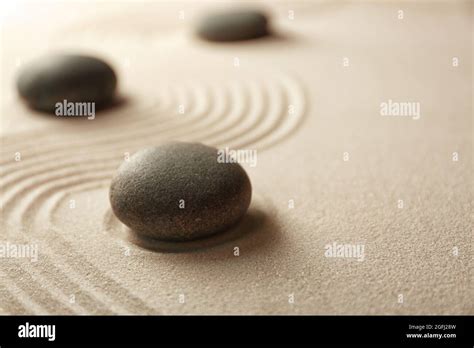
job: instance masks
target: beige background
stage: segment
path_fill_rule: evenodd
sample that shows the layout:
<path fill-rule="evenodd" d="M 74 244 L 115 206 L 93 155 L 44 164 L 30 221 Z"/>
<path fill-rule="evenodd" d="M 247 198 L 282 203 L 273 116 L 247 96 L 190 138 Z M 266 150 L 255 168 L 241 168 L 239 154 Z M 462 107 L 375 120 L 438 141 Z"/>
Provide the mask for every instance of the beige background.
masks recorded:
<path fill-rule="evenodd" d="M 256 4 L 271 14 L 275 37 L 243 43 L 215 44 L 202 42 L 192 34 L 193 23 L 200 14 L 229 3 L 161 2 L 55 3 L 3 4 L 1 68 L 1 123 L 2 243 L 37 243 L 40 257 L 37 263 L 18 258 L 0 258 L 0 313 L 185 314 L 474 314 L 472 280 L 472 2 L 286 2 Z M 255 191 L 249 214 L 237 229 L 209 240 L 184 245 L 158 244 L 155 252 L 137 246 L 110 212 L 107 194 L 111 177 L 126 153 L 171 139 L 202 142 L 216 146 L 258 150 L 258 166 L 247 169 Z M 88 53 L 107 59 L 119 72 L 121 104 L 97 115 L 95 120 L 57 118 L 30 110 L 18 100 L 14 86 L 15 75 L 25 62 L 44 53 L 60 50 Z M 380 103 L 390 100 L 420 102 L 421 119 L 380 116 Z M 324 257 L 325 245 L 333 243 L 365 245 L 365 261 Z M 459 67 L 452 67 L 452 57 L 459 57 Z M 453 152 L 459 152 L 459 161 L 452 162 Z M 22 161 L 14 161 L 15 153 L 21 152 Z M 397 207 L 398 199 L 405 201 L 403 210 Z M 233 254 L 235 246 L 240 247 L 240 257 Z M 185 114 L 178 113 L 179 105 L 185 105 Z M 343 67 L 344 57 L 349 58 L 349 66 Z M 289 209 L 289 200 L 294 200 L 295 209 Z M 294 304 L 288 303 L 289 295 L 294 294 Z M 288 18 L 289 11 L 294 11 L 294 20 Z M 241 66 L 233 66 L 236 56 Z M 405 302 L 398 303 L 400 293 Z"/>

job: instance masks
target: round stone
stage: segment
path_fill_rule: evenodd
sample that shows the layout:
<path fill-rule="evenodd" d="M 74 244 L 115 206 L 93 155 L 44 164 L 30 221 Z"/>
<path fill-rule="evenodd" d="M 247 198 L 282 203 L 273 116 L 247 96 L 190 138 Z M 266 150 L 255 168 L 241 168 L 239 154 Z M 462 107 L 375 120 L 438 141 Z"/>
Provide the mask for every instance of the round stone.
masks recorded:
<path fill-rule="evenodd" d="M 244 169 L 237 163 L 220 163 L 217 149 L 197 143 L 173 142 L 156 147 L 144 149 L 136 153 L 121 165 L 111 183 L 109 195 L 112 210 L 119 220 L 129 227 L 139 236 L 168 241 L 187 241 L 208 236 L 224 230 L 236 224 L 245 214 L 251 201 L 251 183 Z"/>
<path fill-rule="evenodd" d="M 233 41 L 253 39 L 268 35 L 267 21 L 268 23 L 267 17 L 261 12 L 253 10 L 232 10 L 234 11 L 229 11 L 211 14 L 202 18 L 197 27 L 197 34 L 203 38 L 212 41 Z"/>
<path fill-rule="evenodd" d="M 81 55 L 57 54 L 39 58 L 23 68 L 18 77 L 17 86 L 20 95 L 32 108 L 43 111 L 51 112 L 55 110 L 55 105 L 64 101 L 75 103 L 94 102 L 97 108 L 103 106 L 112 100 L 116 91 L 117 79 L 114 70 L 105 62 L 97 58 Z"/>

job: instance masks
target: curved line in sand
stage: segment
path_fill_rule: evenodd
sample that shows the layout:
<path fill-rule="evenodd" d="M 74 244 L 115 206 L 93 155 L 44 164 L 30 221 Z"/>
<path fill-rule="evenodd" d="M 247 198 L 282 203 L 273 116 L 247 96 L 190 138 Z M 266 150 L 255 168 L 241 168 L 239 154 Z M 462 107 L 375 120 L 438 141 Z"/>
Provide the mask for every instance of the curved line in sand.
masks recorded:
<path fill-rule="evenodd" d="M 31 299 L 31 297 L 20 288 L 17 287 L 14 280 L 9 277 L 0 268 L 0 275 L 2 279 L 6 279 L 8 277 L 9 279 L 5 281 L 2 280 L 2 288 L 0 291 L 2 293 L 1 298 L 3 299 L 2 304 L 2 312 L 7 312 L 6 314 L 22 315 L 39 314 L 43 314 L 47 312 L 44 308 Z"/>
<path fill-rule="evenodd" d="M 141 143 L 143 147 L 143 139 L 145 136 L 154 137 L 178 130 L 183 133 L 186 129 L 183 125 L 195 125 L 206 120 L 210 115 L 213 116 L 212 103 L 208 100 L 212 99 L 208 95 L 210 90 L 204 90 L 205 94 L 200 103 L 202 110 L 197 111 L 192 108 L 186 120 L 179 120 L 179 123 L 173 124 L 169 127 L 164 128 L 161 123 L 157 129 L 150 127 L 146 127 L 137 131 L 126 131 L 126 136 L 120 135 L 118 141 L 111 141 L 108 139 L 100 141 L 104 146 L 98 149 L 93 149 L 99 144 L 90 141 L 85 144 L 80 144 L 76 146 L 80 149 L 82 153 L 88 154 L 93 151 L 84 152 L 87 149 L 94 150 L 94 153 L 103 152 L 116 152 L 117 147 L 123 146 L 126 150 L 132 143 Z M 8 171 L 2 179 L 13 175 L 18 171 L 34 166 L 38 163 L 46 161 L 55 163 L 71 156 L 70 150 L 74 147 L 69 145 L 67 146 L 57 147 L 54 152 L 56 156 L 46 157 L 47 158 L 37 156 L 36 159 L 25 162 L 17 162 L 13 164 L 18 169 Z M 183 98 L 189 106 L 194 106 L 194 100 L 187 97 Z M 120 145 L 124 140 L 128 140 L 127 145 Z M 11 184 L 3 182 L 3 187 L 7 187 Z M 153 120 L 152 125 L 156 125 L 156 120 Z M 65 163 L 63 160 L 61 163 Z"/>
<path fill-rule="evenodd" d="M 27 227 L 31 227 L 33 225 L 35 213 L 36 213 L 38 209 L 37 207 L 42 205 L 37 203 L 48 198 L 50 194 L 62 189 L 71 187 L 71 182 L 69 182 L 59 187 L 58 188 L 57 182 L 54 182 L 54 186 L 44 191 L 45 185 L 41 185 L 42 192 L 35 198 L 31 200 L 24 210 L 21 216 L 22 225 Z M 149 312 L 148 304 L 145 309 L 143 305 L 139 308 L 134 308 L 137 313 L 142 313 L 145 311 Z M 79 183 L 85 182 L 87 185 L 91 182 L 90 178 L 86 178 L 82 177 L 79 181 Z M 55 178 L 51 178 L 50 175 L 47 179 L 42 182 L 42 184 L 49 182 L 53 182 Z M 60 180 L 64 177 L 61 175 L 56 177 Z M 30 192 L 27 187 L 23 192 L 27 191 Z M 140 302 L 136 298 L 134 303 Z M 109 176 L 107 176 L 102 179 L 109 179 Z M 128 291 L 127 293 L 127 298 L 130 297 Z M 87 173 L 90 171 L 87 170 L 83 173 Z M 34 183 L 37 187 L 38 182 Z M 8 204 L 7 206 L 7 214 L 8 212 Z M 106 281 L 110 282 L 110 278 Z M 81 263 L 79 266 L 84 265 Z M 78 184 L 77 180 L 75 184 Z M 58 238 L 61 238 L 60 234 Z M 77 176 L 77 171 L 75 173 Z"/>
<path fill-rule="evenodd" d="M 210 117 L 206 121 L 205 127 L 199 122 L 197 122 L 198 133 L 195 129 L 190 130 L 186 127 L 183 132 L 172 133 L 174 129 L 180 129 L 181 125 L 177 125 L 167 130 L 175 137 L 190 134 L 199 139 L 208 136 L 215 143 L 219 142 L 214 138 L 224 132 L 226 136 L 248 115 L 249 120 L 249 124 L 239 128 L 240 135 L 231 136 L 230 140 L 240 138 L 246 129 L 251 134 L 257 133 L 244 143 L 244 146 L 251 144 L 274 144 L 284 138 L 280 138 L 288 135 L 301 124 L 304 114 L 304 107 L 302 107 L 299 113 L 295 116 L 296 121 L 291 122 L 285 122 L 285 104 L 284 99 L 279 100 L 278 112 L 274 112 L 270 113 L 271 122 L 267 120 L 268 116 L 265 110 L 271 109 L 271 103 L 275 102 L 274 94 L 268 95 L 268 100 L 264 98 L 258 99 L 253 103 L 248 101 L 247 96 L 235 92 L 224 98 L 224 116 L 229 111 L 229 118 L 225 118 L 221 116 L 222 112 L 215 112 L 217 119 Z M 96 173 L 101 167 L 97 167 L 95 162 L 103 164 L 105 170 L 113 170 L 113 164 L 120 162 L 116 156 L 110 156 L 106 158 L 97 155 L 103 153 L 113 152 L 113 150 L 105 150 L 95 143 L 90 147 L 99 151 L 94 153 L 93 157 L 88 160 L 93 162 L 85 168 L 89 170 L 77 171 L 78 167 L 84 169 L 83 165 L 81 166 L 82 161 L 77 161 L 70 162 L 51 168 L 41 168 L 39 174 L 46 174 L 46 180 L 39 182 L 29 173 L 13 180 L 7 183 L 9 186 L 23 181 L 28 178 L 33 179 L 33 184 L 23 188 L 7 201 L 7 214 L 18 207 L 14 204 L 26 194 L 35 191 L 36 198 L 32 198 L 30 193 L 27 197 L 27 202 L 26 207 L 20 214 L 20 221 L 23 226 L 32 227 L 35 222 L 35 216 L 39 209 L 37 203 L 46 200 L 52 196 L 59 194 L 63 194 L 65 190 L 69 189 L 75 185 L 88 185 L 92 182 L 102 181 L 105 183 L 109 180 L 111 175 L 87 176 L 81 175 L 88 173 L 94 168 Z M 282 98 L 288 98 L 289 101 L 299 99 L 301 105 L 304 105 L 305 96 L 299 93 L 297 89 L 292 88 L 288 91 L 286 86 L 280 87 L 281 89 L 279 93 Z M 234 99 L 238 100 L 247 100 L 247 104 L 252 104 L 252 108 L 250 111 L 256 112 L 257 118 L 252 117 L 247 105 L 242 110 L 233 112 L 233 109 L 229 110 L 231 103 Z M 55 240 L 55 246 L 65 247 L 69 250 L 74 250 L 74 246 L 62 238 L 61 232 L 57 232 L 58 240 Z M 74 262 L 74 269 L 78 269 L 82 271 L 83 261 L 87 261 L 88 268 L 93 269 L 98 268 L 86 260 L 81 260 L 81 262 Z M 59 149 L 52 147 L 51 152 L 57 152 L 62 155 L 56 159 L 70 157 L 70 153 L 66 153 L 64 149 Z M 111 281 L 105 277 L 101 277 L 99 273 L 92 283 L 99 284 L 104 281 Z M 74 170 L 51 177 L 51 173 L 56 173 L 62 168 L 71 168 Z M 146 303 L 142 303 L 142 305 L 134 308 L 139 312 L 143 312 L 143 308 L 150 309 Z M 49 159 L 39 155 L 37 162 L 41 163 Z M 47 214 L 51 220 L 57 205 L 53 205 L 53 213 Z M 212 102 L 212 98 L 208 98 L 208 105 L 213 105 L 215 110 L 215 103 Z M 265 89 L 260 87 L 260 92 L 264 95 L 269 92 Z M 122 295 L 129 296 L 129 291 L 124 289 Z M 254 107 L 259 102 L 262 104 L 261 109 Z M 268 125 L 262 130 L 259 128 L 262 124 Z M 223 138 L 222 144 L 229 140 Z M 114 147 L 118 144 L 108 142 Z M 118 300 L 123 300 L 123 297 L 119 295 Z M 63 180 L 65 175 L 67 175 L 68 180 Z M 121 285 L 112 280 L 116 284 L 113 286 L 119 286 Z M 248 89 L 242 89 L 244 94 Z M 223 125 L 219 120 L 225 120 Z M 38 191 L 34 189 L 41 185 Z M 164 130 L 159 127 L 158 132 Z M 26 168 L 20 168 L 17 170 L 23 170 Z M 73 182 L 67 181 L 73 178 Z M 294 97 L 287 97 L 292 94 Z M 134 134 L 130 138 L 138 135 Z M 83 142 L 79 141 L 79 146 Z M 51 185 L 42 185 L 47 183 Z M 199 132 L 202 128 L 204 131 Z M 30 167 L 34 167 L 33 163 Z M 59 231 L 57 227 L 54 229 Z M 76 250 L 74 254 L 78 254 Z"/>
<path fill-rule="evenodd" d="M 62 139 L 68 146 L 77 142 L 81 145 L 84 141 L 80 135 L 75 139 L 70 139 L 76 134 L 68 134 L 69 137 L 65 137 L 61 132 L 65 122 L 79 122 L 71 120 L 64 120 L 63 124 L 54 126 L 46 132 L 28 131 L 17 134 L 4 136 L 3 141 L 10 145 L 6 145 L 2 150 L 2 154 L 9 153 L 14 153 L 18 151 L 28 153 L 35 155 L 50 153 L 62 147 L 57 141 Z M 167 110 L 156 110 L 156 105 L 151 105 L 141 106 L 138 108 L 132 108 L 124 107 L 124 109 L 115 112 L 114 115 L 108 115 L 105 117 L 113 117 L 122 122 L 118 123 L 123 126 L 124 130 L 129 130 L 131 126 L 145 122 L 149 122 L 148 114 L 161 113 Z M 81 130 L 88 132 L 88 136 L 92 136 L 103 137 L 102 129 L 92 128 L 86 128 L 85 125 L 77 123 L 77 129 L 85 128 Z M 1 161 L 0 165 L 6 165 L 11 164 L 11 160 L 6 161 Z M 139 116 L 120 118 L 123 116 L 127 116 L 130 114 L 136 114 Z M 37 146 L 42 142 L 45 144 L 54 144 L 49 146 Z M 54 116 L 40 115 L 39 117 L 56 117 Z M 20 142 L 23 148 L 18 148 Z M 96 122 L 94 121 L 84 121 L 82 122 Z M 132 120 L 132 122 L 124 122 L 124 121 Z"/>
<path fill-rule="evenodd" d="M 123 287 L 115 280 L 105 275 L 103 270 L 98 269 L 94 264 L 90 262 L 76 250 L 73 245 L 64 238 L 61 233 L 57 232 L 54 238 L 49 239 L 47 248 L 51 250 L 48 254 L 57 256 L 61 255 L 61 251 L 68 250 L 68 254 L 73 254 L 66 260 L 61 262 L 62 268 L 67 268 L 69 271 L 57 268 L 57 272 L 67 279 L 68 284 L 72 281 L 67 275 L 72 271 L 81 276 L 72 278 L 77 279 L 81 279 L 80 284 L 84 284 L 84 278 L 88 278 L 87 281 L 89 284 L 88 289 L 80 292 L 80 294 L 91 294 L 90 299 L 96 299 L 96 306 L 107 308 L 104 304 L 104 298 L 110 298 L 106 302 L 110 302 L 111 293 L 107 295 L 100 293 L 98 294 L 96 289 L 100 289 L 103 284 L 114 284 L 114 294 L 111 296 L 116 299 L 112 303 L 114 308 L 121 307 L 120 312 L 123 313 L 149 313 L 147 314 L 158 313 L 151 306 L 135 296 L 127 289 Z M 92 180 L 76 180 L 63 185 L 68 188 L 83 184 L 90 186 L 92 181 L 97 185 L 101 179 L 104 183 L 109 179 L 97 177 Z M 43 192 L 42 196 L 37 198 L 37 203 L 41 206 L 45 199 L 51 197 L 50 192 Z M 23 224 L 33 229 L 34 217 L 29 217 L 27 221 Z M 63 193 L 63 187 L 55 187 L 50 190 Z M 58 228 L 48 228 L 49 231 L 56 231 Z M 44 227 L 41 221 L 39 225 Z M 31 213 L 31 209 L 26 211 Z M 47 218 L 52 218 L 49 214 Z"/>
<path fill-rule="evenodd" d="M 158 113 L 163 114 L 169 113 L 172 107 L 175 109 L 178 104 L 175 99 L 176 91 L 170 93 L 171 88 L 176 90 L 177 85 L 167 85 L 162 88 L 157 88 L 160 97 L 149 96 L 147 92 L 141 94 L 141 97 L 131 96 L 126 97 L 132 100 L 131 106 L 126 105 L 117 110 L 116 108 L 108 109 L 100 112 L 100 114 L 94 122 L 99 122 L 111 121 L 106 119 L 112 116 L 114 121 L 120 120 L 120 123 L 128 132 L 131 125 L 150 121 L 149 115 Z M 6 142 L 12 144 L 10 146 L 12 151 L 18 151 L 18 142 L 22 143 L 27 146 L 34 149 L 38 149 L 38 142 L 44 138 L 47 139 L 46 143 L 50 142 L 51 138 L 59 134 L 58 139 L 65 139 L 60 132 L 65 123 L 61 123 L 52 127 L 46 132 L 39 133 L 36 131 L 26 131 L 19 134 L 7 135 L 3 137 Z M 102 139 L 103 133 L 102 127 L 91 129 L 89 126 L 86 130 L 89 136 L 96 135 Z M 54 150 L 58 148 L 58 144 L 57 143 L 49 147 Z M 133 114 L 133 117 L 126 117 L 122 120 L 121 117 Z M 71 139 L 67 137 L 65 142 L 69 143 Z M 85 125 L 77 124 L 79 128 Z M 144 105 L 141 105 L 142 101 L 144 101 Z M 47 117 L 49 115 L 39 115 Z M 8 149 L 8 145 L 3 148 Z M 90 121 L 84 121 L 86 124 Z M 0 162 L 1 165 L 6 162 Z M 80 141 L 83 138 L 79 137 Z M 56 117 L 51 115 L 49 117 Z M 114 125 L 118 123 L 114 122 Z"/>
<path fill-rule="evenodd" d="M 44 156 L 40 158 L 45 161 L 44 154 L 50 154 L 61 153 L 61 150 L 75 148 L 85 149 L 100 145 L 105 145 L 116 144 L 128 137 L 130 138 L 136 135 L 134 134 L 130 134 L 130 124 L 126 123 L 118 123 L 119 127 L 112 128 L 110 131 L 115 131 L 120 130 L 121 132 L 113 134 L 112 136 L 106 137 L 104 136 L 103 129 L 99 129 L 97 138 L 95 138 L 84 140 L 83 136 L 79 136 L 75 139 L 70 139 L 71 135 L 65 136 L 60 134 L 56 140 L 62 140 L 62 143 L 55 142 L 53 145 L 46 148 L 38 146 L 38 142 L 35 140 L 36 144 L 33 146 L 38 151 L 26 152 L 30 157 Z M 149 129 L 149 126 L 155 125 L 157 123 L 157 119 L 151 116 L 157 113 L 153 109 L 148 111 L 139 113 L 140 116 L 146 115 L 146 117 L 142 117 L 145 122 L 143 122 L 145 127 L 139 129 Z M 6 161 L 5 165 L 18 166 L 19 162 L 10 161 Z M 25 151 L 16 145 L 15 151 L 25 152 Z M 172 95 L 183 94 L 182 90 L 177 92 Z M 35 164 L 35 160 L 26 162 L 29 164 Z M 167 122 L 173 120 L 173 117 L 165 120 Z M 189 91 L 185 91 L 186 95 L 189 95 Z M 48 159 L 55 159 L 54 157 L 52 158 L 45 158 Z M 190 98 L 186 97 L 184 98 L 187 100 Z M 187 102 L 191 105 L 192 105 L 192 102 Z M 161 118 L 159 122 L 163 122 Z"/>
<path fill-rule="evenodd" d="M 89 170 L 82 170 L 78 171 L 75 167 L 84 168 L 89 168 L 97 170 L 102 169 L 106 171 L 111 170 L 119 163 L 117 158 L 114 156 L 106 158 L 101 157 L 96 159 L 86 158 L 90 162 L 85 164 L 81 162 L 77 162 L 77 158 L 74 162 L 61 163 L 63 164 L 54 168 L 44 168 L 38 172 L 32 174 L 31 172 L 21 178 L 18 178 L 12 182 L 7 183 L 3 185 L 4 189 L 13 183 L 17 183 L 26 177 L 31 178 L 36 176 L 39 174 L 46 174 L 47 179 L 42 181 L 36 181 L 32 184 L 25 187 L 8 199 L 6 199 L 4 206 L 4 214 L 8 215 L 14 203 L 22 193 L 33 191 L 37 188 L 39 184 L 43 185 L 54 180 L 60 180 L 62 177 L 55 176 L 51 177 L 51 172 L 56 172 L 59 168 L 63 169 L 69 167 L 73 168 L 73 171 L 64 173 L 62 175 L 70 177 L 82 173 L 87 173 Z M 285 116 L 283 110 L 281 110 L 277 122 L 268 129 L 255 138 L 245 143 L 246 145 L 260 141 L 267 136 L 273 133 L 284 122 Z M 255 123 L 246 126 L 245 130 L 258 130 L 258 125 L 263 123 L 265 119 L 266 110 L 265 108 L 268 103 L 264 101 L 262 107 L 264 109 L 256 113 L 260 116 Z M 279 98 L 272 98 L 275 99 L 279 99 L 281 104 L 285 105 L 284 99 L 286 95 L 285 91 L 280 91 Z M 106 165 L 104 167 L 94 168 L 94 162 L 96 161 Z"/>
<path fill-rule="evenodd" d="M 97 154 L 103 152 L 107 153 L 116 151 L 116 147 L 115 144 L 111 144 L 112 149 L 95 150 L 93 155 L 88 154 L 83 158 L 75 158 L 71 161 L 63 161 L 60 165 L 44 166 L 39 170 L 32 173 L 30 172 L 13 180 L 4 182 L 2 177 L 3 191 L 14 184 L 18 184 L 25 179 L 36 179 L 32 184 L 27 186 L 20 190 L 16 187 L 17 193 L 10 194 L 11 198 L 4 194 L 4 214 L 8 214 L 10 209 L 11 202 L 16 200 L 18 195 L 27 191 L 34 190 L 40 184 L 44 184 L 51 181 L 51 174 L 66 168 L 73 168 L 73 170 L 68 172 L 62 171 L 62 176 L 69 176 L 76 175 L 78 171 L 77 169 L 89 168 L 94 169 L 94 167 L 90 165 L 96 161 L 106 165 L 101 169 L 110 170 L 115 169 L 120 162 L 119 159 L 124 160 L 120 156 L 114 155 L 104 158 L 105 157 L 90 158 L 90 156 L 97 156 Z M 199 112 L 196 118 L 199 120 L 201 114 L 212 114 L 212 112 L 207 113 L 208 105 L 205 104 L 204 109 Z M 63 149 L 62 154 L 58 159 L 70 157 L 70 153 Z M 40 176 L 45 173 L 47 180 L 37 182 L 37 176 Z M 38 162 L 44 162 L 46 159 L 38 159 Z M 162 135 L 165 130 L 161 130 L 158 134 Z M 60 179 L 62 178 L 57 176 L 53 179 Z M 85 172 L 83 170 L 78 172 Z M 138 141 L 142 141 L 140 138 Z"/>
<path fill-rule="evenodd" d="M 115 135 L 116 141 L 112 141 L 108 138 L 104 140 L 103 134 L 99 133 L 99 137 L 103 139 L 95 142 L 89 139 L 86 143 L 80 138 L 76 146 L 72 140 L 66 140 L 67 146 L 59 146 L 56 144 L 51 148 L 54 149 L 41 152 L 41 154 L 58 152 L 65 148 L 71 149 L 75 146 L 80 147 L 82 149 L 91 148 L 100 144 L 106 145 L 113 144 L 117 145 L 117 142 L 137 135 L 130 132 L 129 124 L 126 124 L 122 126 L 125 135 L 120 133 Z M 21 165 L 11 160 L 5 163 L 13 168 L 5 175 L 12 175 L 17 170 L 23 170 L 30 166 L 34 165 L 35 161 L 29 161 Z M 192 123 L 184 124 L 184 126 L 178 122 L 178 124 L 166 129 L 161 128 L 162 124 L 161 122 L 158 131 L 168 131 L 181 128 L 185 133 L 177 136 L 181 137 L 186 135 L 189 133 L 196 133 L 196 129 L 189 130 L 185 129 Z M 42 158 L 42 160 L 49 160 L 51 161 L 58 160 L 64 157 L 65 156 L 54 156 L 51 158 Z M 155 119 L 148 117 L 147 120 L 151 120 L 152 126 L 156 123 Z M 206 136 L 202 135 L 196 139 L 199 140 L 205 140 Z M 29 154 L 32 157 L 39 154 L 38 152 L 33 152 Z M 265 117 L 263 111 L 260 115 L 259 121 L 262 121 L 262 117 Z M 228 127 L 221 130 L 225 132 L 232 130 Z M 219 131 L 214 131 L 208 136 L 214 136 Z M 235 139 L 242 135 L 242 132 L 234 136 Z M 176 121 L 173 117 L 170 121 Z M 204 112 L 202 113 L 205 115 L 208 113 Z M 15 149 L 18 150 L 18 144 Z M 230 102 L 225 105 L 229 106 Z M 288 92 L 292 92 L 290 88 Z M 238 125 L 238 121 L 234 125 Z M 148 126 L 144 129 L 148 130 Z M 209 126 L 207 123 L 205 127 Z M 266 106 L 269 103 L 265 103 Z M 190 118 L 187 115 L 186 118 Z M 141 133 L 139 136 L 143 136 Z"/>
<path fill-rule="evenodd" d="M 24 269 L 24 265 L 21 267 L 21 261 L 25 261 L 25 265 L 30 260 L 17 260 L 13 258 L 6 258 L 2 262 L 4 271 L 6 270 L 8 277 L 14 282 L 16 287 L 20 289 L 25 293 L 26 293 L 28 298 L 35 298 L 39 305 L 48 311 L 53 313 L 74 314 L 74 310 L 70 307 L 64 304 L 65 301 L 58 301 L 57 294 L 54 294 L 44 288 L 43 285 L 44 279 L 33 272 Z"/>

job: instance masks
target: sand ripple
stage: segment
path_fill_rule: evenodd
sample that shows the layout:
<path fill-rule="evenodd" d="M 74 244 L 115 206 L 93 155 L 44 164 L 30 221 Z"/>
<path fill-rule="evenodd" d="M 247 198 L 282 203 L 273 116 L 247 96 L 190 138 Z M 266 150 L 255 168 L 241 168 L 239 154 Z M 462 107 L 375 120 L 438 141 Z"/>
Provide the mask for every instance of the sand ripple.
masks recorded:
<path fill-rule="evenodd" d="M 74 229 L 74 216 L 70 226 L 64 212 L 72 197 L 82 193 L 99 192 L 102 210 L 90 218 L 91 229 L 106 231 L 121 228 L 110 214 L 106 195 L 111 177 L 127 153 L 131 154 L 143 147 L 155 145 L 168 140 L 196 141 L 219 147 L 254 149 L 262 151 L 283 141 L 294 133 L 303 121 L 306 107 L 303 87 L 293 75 L 276 72 L 254 72 L 228 76 L 220 76 L 220 80 L 202 79 L 182 82 L 170 81 L 154 87 L 153 96 L 133 97 L 122 105 L 97 115 L 95 121 L 63 120 L 44 132 L 27 132 L 3 137 L 1 154 L 2 216 L 2 240 L 13 240 L 19 243 L 37 242 L 40 248 L 41 260 L 37 265 L 22 260 L 7 259 L 2 275 L 7 278 L 3 292 L 15 305 L 10 308 L 23 308 L 22 312 L 41 313 L 159 313 L 158 309 L 154 308 L 102 268 L 92 252 L 83 254 L 88 242 L 92 248 L 102 247 L 106 244 L 121 245 L 115 233 L 102 233 L 98 240 L 83 240 L 77 245 L 70 231 Z M 70 294 L 80 294 L 78 303 L 69 303 Z M 21 152 L 23 159 L 17 163 L 14 159 L 15 152 Z M 11 312 L 8 306 L 3 306 L 4 312 Z"/>

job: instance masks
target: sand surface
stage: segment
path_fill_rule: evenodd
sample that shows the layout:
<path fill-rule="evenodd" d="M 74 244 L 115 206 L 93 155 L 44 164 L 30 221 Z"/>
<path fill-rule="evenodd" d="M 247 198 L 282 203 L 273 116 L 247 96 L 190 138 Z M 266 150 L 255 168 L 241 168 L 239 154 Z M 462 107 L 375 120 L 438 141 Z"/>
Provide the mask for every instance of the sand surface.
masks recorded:
<path fill-rule="evenodd" d="M 272 15 L 275 37 L 233 44 L 208 44 L 194 37 L 190 28 L 199 15 L 226 3 L 131 2 L 50 4 L 11 5 L 2 25 L 1 66 L 1 192 L 2 214 L 0 243 L 38 245 L 38 261 L 10 256 L 0 259 L 0 313 L 17 314 L 474 314 L 472 279 L 472 2 L 427 2 L 398 4 L 389 2 L 287 2 L 257 4 Z M 112 215 L 107 195 L 112 174 L 127 154 L 169 140 L 198 141 L 212 146 L 258 150 L 258 163 L 254 168 L 244 164 L 253 184 L 253 200 L 247 217 L 233 230 L 205 241 L 184 244 L 158 243 L 150 251 L 132 241 L 126 228 Z M 109 61 L 117 70 L 121 97 L 116 106 L 97 114 L 95 120 L 59 118 L 31 111 L 16 97 L 15 75 L 25 62 L 47 52 L 63 50 L 97 55 Z M 420 119 L 380 115 L 380 104 L 389 100 L 420 103 Z M 364 245 L 364 259 L 325 257 L 326 244 Z M 453 67 L 453 57 L 458 57 L 459 65 Z"/>

